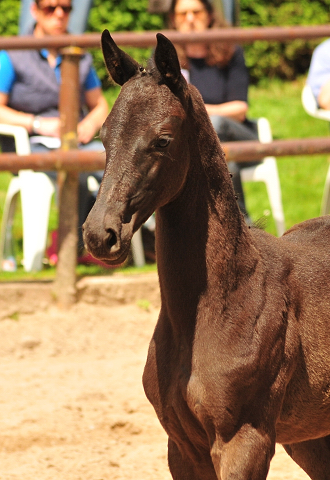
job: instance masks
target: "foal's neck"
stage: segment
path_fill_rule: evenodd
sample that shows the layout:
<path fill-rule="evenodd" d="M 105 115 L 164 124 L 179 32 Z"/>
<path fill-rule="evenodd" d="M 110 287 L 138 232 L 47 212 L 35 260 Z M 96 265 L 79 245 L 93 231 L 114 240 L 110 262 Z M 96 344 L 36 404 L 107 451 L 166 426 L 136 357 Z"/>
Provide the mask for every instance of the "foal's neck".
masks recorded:
<path fill-rule="evenodd" d="M 224 298 L 228 290 L 235 288 L 240 274 L 254 267 L 256 253 L 253 247 L 249 230 L 239 210 L 231 181 L 222 150 L 215 133 L 208 121 L 207 115 L 203 117 L 197 114 L 196 119 L 197 125 L 189 126 L 192 132 L 199 132 L 189 143 L 190 148 L 188 153 L 190 166 L 184 189 L 175 201 L 159 210 L 157 216 L 157 261 L 159 268 L 162 293 L 167 299 L 167 305 L 175 317 L 182 317 L 183 309 L 187 317 L 193 318 L 196 312 L 199 299 L 209 291 L 220 298 Z M 182 301 L 186 305 L 182 310 Z"/>

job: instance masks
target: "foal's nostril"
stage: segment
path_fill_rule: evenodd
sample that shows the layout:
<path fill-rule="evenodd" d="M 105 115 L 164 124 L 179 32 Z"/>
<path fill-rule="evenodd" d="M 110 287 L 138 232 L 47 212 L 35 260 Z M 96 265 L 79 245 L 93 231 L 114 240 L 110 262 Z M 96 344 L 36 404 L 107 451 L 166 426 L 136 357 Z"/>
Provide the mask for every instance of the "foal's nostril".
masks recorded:
<path fill-rule="evenodd" d="M 117 242 L 117 238 L 116 233 L 112 230 L 110 228 L 108 232 L 109 234 L 106 244 L 109 249 L 110 250 Z"/>

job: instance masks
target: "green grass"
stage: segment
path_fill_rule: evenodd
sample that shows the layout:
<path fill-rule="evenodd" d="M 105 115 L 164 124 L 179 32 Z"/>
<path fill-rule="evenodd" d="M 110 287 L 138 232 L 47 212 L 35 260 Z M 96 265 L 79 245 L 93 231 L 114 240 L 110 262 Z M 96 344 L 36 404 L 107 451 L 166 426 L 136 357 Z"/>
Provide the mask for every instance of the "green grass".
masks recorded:
<path fill-rule="evenodd" d="M 310 117 L 304 110 L 301 103 L 301 93 L 304 82 L 304 78 L 291 83 L 285 83 L 274 80 L 264 87 L 251 86 L 249 95 L 250 111 L 251 118 L 266 117 L 270 123 L 274 139 L 293 139 L 313 137 L 323 137 L 329 135 L 329 126 L 327 122 Z M 297 223 L 319 215 L 325 178 L 328 167 L 328 155 L 323 155 L 280 157 L 277 161 L 281 185 L 283 205 L 287 229 Z M 250 183 L 245 185 L 246 199 L 249 212 L 254 220 L 268 214 L 270 210 L 265 184 L 260 183 Z M 274 234 L 276 233 L 272 216 L 266 216 L 267 222 L 266 230 Z"/>
<path fill-rule="evenodd" d="M 306 138 L 311 137 L 323 137 L 329 135 L 329 127 L 327 122 L 313 118 L 306 114 L 301 103 L 301 93 L 304 82 L 303 78 L 291 83 L 285 83 L 278 81 L 270 81 L 266 86 L 251 86 L 249 95 L 250 111 L 250 118 L 267 117 L 271 125 L 274 139 Z M 280 157 L 277 161 L 281 184 L 283 205 L 285 215 L 286 229 L 302 221 L 319 215 L 325 178 L 328 167 L 328 155 L 323 155 Z M 265 217 L 266 230 L 272 234 L 276 234 L 274 222 L 270 213 L 270 207 L 264 183 L 253 182 L 244 185 L 248 210 L 254 221 Z M 56 271 L 52 268 L 47 267 L 41 272 L 27 275 L 21 267 L 13 274 L 0 272 L 0 281 L 24 280 L 52 280 Z M 22 227 L 20 206 L 18 206 L 14 224 L 15 245 L 18 262 L 22 259 Z M 119 269 L 105 270 L 96 266 L 77 266 L 77 276 L 92 275 L 111 275 Z M 11 177 L 10 173 L 0 171 L 0 221 L 6 192 Z M 119 88 L 112 88 L 105 92 L 110 108 L 118 94 Z M 53 202 L 50 220 L 50 231 L 56 229 L 57 223 L 57 208 Z M 155 270 L 155 266 L 146 266 L 144 270 L 133 267 L 127 267 L 119 271 L 128 273 Z"/>
<path fill-rule="evenodd" d="M 87 276 L 110 276 L 116 274 L 127 275 L 148 273 L 152 272 L 156 272 L 157 268 L 155 264 L 147 264 L 142 267 L 136 267 L 131 265 L 118 268 L 105 269 L 96 265 L 77 265 L 76 271 L 77 279 Z M 0 272 L 0 282 L 46 282 L 53 281 L 56 275 L 56 271 L 55 267 L 45 267 L 41 272 L 24 272 L 23 267 L 19 267 L 16 272 Z"/>

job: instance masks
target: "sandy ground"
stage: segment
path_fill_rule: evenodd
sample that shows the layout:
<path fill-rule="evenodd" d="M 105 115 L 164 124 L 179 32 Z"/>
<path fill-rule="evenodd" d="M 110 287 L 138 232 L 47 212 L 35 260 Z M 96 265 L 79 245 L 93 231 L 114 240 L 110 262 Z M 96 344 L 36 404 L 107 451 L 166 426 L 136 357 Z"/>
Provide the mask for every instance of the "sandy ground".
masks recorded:
<path fill-rule="evenodd" d="M 79 302 L 68 310 L 61 310 L 52 303 L 50 284 L 1 284 L 0 289 L 0 349 L 1 371 L 0 394 L 0 480 L 147 480 L 170 480 L 166 457 L 166 436 L 144 394 L 141 381 L 149 341 L 156 322 L 159 306 L 158 284 L 156 274 L 137 277 L 110 277 L 98 279 L 83 279 L 79 284 Z M 303 480 L 308 478 L 279 446 L 272 462 L 268 480 Z"/>

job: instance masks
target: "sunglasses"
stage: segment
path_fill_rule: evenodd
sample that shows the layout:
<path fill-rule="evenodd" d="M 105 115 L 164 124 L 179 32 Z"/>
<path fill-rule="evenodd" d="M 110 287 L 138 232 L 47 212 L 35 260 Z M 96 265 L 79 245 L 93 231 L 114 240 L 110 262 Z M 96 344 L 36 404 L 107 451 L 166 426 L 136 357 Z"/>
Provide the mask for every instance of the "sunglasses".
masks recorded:
<path fill-rule="evenodd" d="M 44 14 L 48 16 L 53 15 L 57 8 L 61 8 L 64 14 L 69 15 L 72 10 L 72 6 L 69 6 L 57 5 L 55 6 L 51 6 L 39 7 L 39 11 L 40 9 Z"/>

